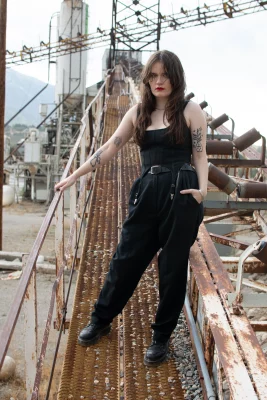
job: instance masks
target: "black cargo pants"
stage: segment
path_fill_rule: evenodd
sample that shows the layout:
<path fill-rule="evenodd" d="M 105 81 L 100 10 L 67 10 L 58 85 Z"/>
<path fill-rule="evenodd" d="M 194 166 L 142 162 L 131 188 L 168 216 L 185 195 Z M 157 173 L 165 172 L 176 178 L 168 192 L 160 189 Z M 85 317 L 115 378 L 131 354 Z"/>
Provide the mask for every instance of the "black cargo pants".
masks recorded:
<path fill-rule="evenodd" d="M 179 194 L 182 189 L 198 188 L 198 182 L 197 175 L 193 167 L 186 163 L 180 163 L 170 167 L 153 167 L 142 174 L 134 183 L 131 189 L 129 199 L 129 214 L 123 225 L 120 241 L 110 263 L 110 268 L 92 314 L 92 322 L 99 323 L 110 323 L 114 317 L 120 313 L 133 293 L 143 273 L 157 252 L 161 250 L 158 257 L 159 279 L 159 303 L 156 315 L 155 321 L 152 325 L 154 332 L 153 339 L 163 341 L 169 338 L 176 324 L 184 303 L 186 289 L 189 251 L 196 238 L 199 226 L 203 218 L 203 203 L 199 204 L 191 194 Z"/>

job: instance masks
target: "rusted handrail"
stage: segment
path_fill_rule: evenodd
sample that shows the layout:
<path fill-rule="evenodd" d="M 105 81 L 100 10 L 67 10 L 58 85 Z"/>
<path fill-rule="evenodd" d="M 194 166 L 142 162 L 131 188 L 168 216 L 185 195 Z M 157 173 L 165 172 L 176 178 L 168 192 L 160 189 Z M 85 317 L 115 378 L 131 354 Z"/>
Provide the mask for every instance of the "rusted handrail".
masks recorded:
<path fill-rule="evenodd" d="M 41 248 L 52 220 L 61 198 L 62 192 L 56 192 L 41 226 L 27 260 L 27 262 L 20 281 L 18 287 L 15 297 L 10 309 L 0 337 L 0 370 L 1 368 L 13 334 L 29 283 Z M 90 139 L 90 130 L 89 115 L 93 115 L 90 111 L 94 103 L 99 100 L 99 98 L 107 87 L 110 80 L 110 76 L 108 76 L 99 90 L 96 96 L 87 107 L 85 114 L 82 120 L 82 126 L 78 137 L 71 153 L 67 164 L 62 175 L 62 179 L 65 179 L 68 175 L 84 136 L 89 133 L 89 141 Z M 70 232 L 70 240 L 68 241 L 67 252 L 63 258 L 63 262 L 59 267 L 59 271 L 53 289 L 49 311 L 48 318 L 54 307 L 54 292 L 57 288 L 59 280 L 62 274 L 66 261 L 69 256 L 73 233 L 76 223 L 77 215 L 75 215 L 72 222 Z M 86 181 L 86 175 L 82 179 L 80 190 L 80 196 L 84 196 Z M 94 151 L 97 141 L 94 136 L 89 151 L 89 155 Z M 80 150 L 83 152 L 84 160 L 80 160 L 85 162 L 85 150 L 84 148 Z M 98 109 L 99 119 L 100 117 L 99 111 Z"/>

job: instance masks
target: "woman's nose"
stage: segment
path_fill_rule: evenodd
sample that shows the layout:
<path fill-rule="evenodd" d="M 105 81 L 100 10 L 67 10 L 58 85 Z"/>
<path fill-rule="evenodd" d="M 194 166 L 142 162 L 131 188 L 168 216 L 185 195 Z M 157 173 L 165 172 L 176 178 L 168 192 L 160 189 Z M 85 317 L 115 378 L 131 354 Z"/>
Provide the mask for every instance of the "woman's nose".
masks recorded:
<path fill-rule="evenodd" d="M 162 75 L 158 75 L 157 80 L 156 78 L 156 83 L 161 83 L 162 81 L 162 84 L 164 80 Z"/>

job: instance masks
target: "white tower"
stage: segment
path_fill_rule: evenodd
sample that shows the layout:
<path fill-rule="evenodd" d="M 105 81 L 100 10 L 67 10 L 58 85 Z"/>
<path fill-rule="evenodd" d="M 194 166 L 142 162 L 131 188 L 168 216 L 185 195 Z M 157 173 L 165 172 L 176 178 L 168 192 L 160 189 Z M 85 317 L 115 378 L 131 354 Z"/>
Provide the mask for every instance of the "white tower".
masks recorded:
<path fill-rule="evenodd" d="M 69 110 L 73 109 L 84 102 L 83 101 L 86 91 L 86 77 L 87 51 L 79 51 L 79 47 L 77 47 L 77 51 L 73 53 L 59 56 L 57 60 L 57 78 L 55 96 L 56 103 L 58 103 L 76 88 L 73 94 L 68 99 L 65 104 Z M 58 39 L 63 48 L 69 49 L 71 41 L 75 42 L 79 42 L 79 37 L 88 33 L 88 5 L 81 0 L 64 0 L 61 5 L 61 10 L 58 19 Z"/>

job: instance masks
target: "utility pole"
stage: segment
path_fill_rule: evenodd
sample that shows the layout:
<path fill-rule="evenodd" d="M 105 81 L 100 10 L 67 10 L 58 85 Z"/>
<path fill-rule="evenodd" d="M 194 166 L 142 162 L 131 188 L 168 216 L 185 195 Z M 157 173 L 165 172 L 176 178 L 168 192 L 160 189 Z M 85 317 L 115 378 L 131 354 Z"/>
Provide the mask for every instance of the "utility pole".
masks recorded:
<path fill-rule="evenodd" d="M 4 160 L 4 125 L 5 103 L 5 87 L 6 65 L 6 60 L 5 62 L 6 54 L 6 28 L 7 6 L 7 0 L 0 0 L 0 250 L 2 250 L 2 227 L 3 223 L 2 221 L 3 195 L 3 188 L 4 178 L 3 180 L 4 170 L 3 166 Z"/>

